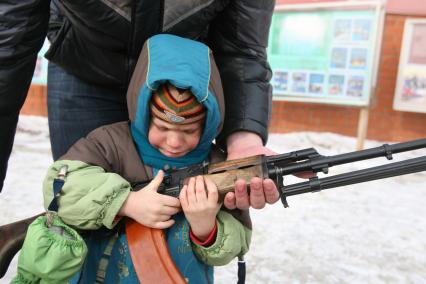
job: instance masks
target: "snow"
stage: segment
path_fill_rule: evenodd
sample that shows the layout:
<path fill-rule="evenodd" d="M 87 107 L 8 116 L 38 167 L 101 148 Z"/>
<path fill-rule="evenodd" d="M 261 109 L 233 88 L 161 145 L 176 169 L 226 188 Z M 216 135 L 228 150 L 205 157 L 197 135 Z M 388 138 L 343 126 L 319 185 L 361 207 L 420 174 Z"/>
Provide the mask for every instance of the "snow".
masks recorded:
<path fill-rule="evenodd" d="M 287 198 L 291 208 L 284 209 L 280 202 L 260 210 L 251 210 L 254 228 L 251 249 L 245 258 L 247 262 L 247 283 L 426 283 L 426 172 L 403 176 L 295 196 Z M 47 119 L 41 117 L 21 116 L 4 188 L 0 196 L 0 225 L 5 224 L 37 214 L 43 210 L 41 188 L 42 180 L 47 168 L 52 162 L 48 137 Z M 322 155 L 331 155 L 353 151 L 357 142 L 354 138 L 328 133 L 301 132 L 288 134 L 271 134 L 268 147 L 280 153 L 312 147 L 316 148 Z M 331 168 L 330 175 L 347 172 L 387 163 L 385 157 Z M 215 269 L 216 283 L 236 283 L 237 263 L 234 261 L 229 265 Z M 395 155 L 395 160 L 406 159 L 426 154 L 425 149 Z M 15 257 L 6 275 L 0 283 L 8 283 L 16 273 L 17 257 Z M 379 146 L 384 142 L 366 141 L 366 148 Z M 303 181 L 295 177 L 286 177 L 286 184 Z"/>

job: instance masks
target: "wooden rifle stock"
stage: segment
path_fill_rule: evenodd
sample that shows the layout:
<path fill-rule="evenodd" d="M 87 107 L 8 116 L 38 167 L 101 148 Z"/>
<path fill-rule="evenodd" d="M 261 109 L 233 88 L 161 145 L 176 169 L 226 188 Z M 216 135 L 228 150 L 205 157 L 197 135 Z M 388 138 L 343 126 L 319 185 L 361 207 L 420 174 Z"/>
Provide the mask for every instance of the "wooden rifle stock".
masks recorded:
<path fill-rule="evenodd" d="M 183 185 L 187 184 L 190 178 L 201 175 L 209 179 L 215 183 L 217 187 L 219 195 L 219 200 L 223 201 L 224 196 L 229 192 L 233 192 L 234 190 L 235 182 L 240 179 L 246 181 L 248 187 L 252 177 L 268 178 L 268 171 L 266 161 L 266 157 L 263 155 L 258 155 L 245 158 L 209 164 L 201 164 L 190 167 L 174 170 L 168 172 L 158 190 L 159 193 L 175 197 L 179 197 L 180 191 Z M 137 184 L 139 188 L 146 186 L 150 181 Z"/>
<path fill-rule="evenodd" d="M 35 216 L 22 220 L 12 223 L 1 226 L 0 227 L 0 279 L 4 276 L 13 258 L 16 254 L 21 248 L 23 244 L 26 234 L 29 225 L 38 217 L 45 213 L 42 213 Z"/>

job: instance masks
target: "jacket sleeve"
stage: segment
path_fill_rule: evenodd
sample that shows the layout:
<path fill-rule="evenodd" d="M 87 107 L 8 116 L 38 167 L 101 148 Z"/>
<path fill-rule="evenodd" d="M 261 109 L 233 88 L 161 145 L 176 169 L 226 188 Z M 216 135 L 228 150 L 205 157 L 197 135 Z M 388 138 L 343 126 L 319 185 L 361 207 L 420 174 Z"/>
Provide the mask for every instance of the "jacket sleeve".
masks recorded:
<path fill-rule="evenodd" d="M 65 223 L 79 229 L 92 230 L 99 229 L 102 225 L 110 229 L 116 225 L 117 221 L 115 217 L 130 193 L 131 185 L 123 178 L 119 174 L 105 172 L 104 169 L 98 166 L 93 166 L 80 161 L 61 160 L 54 163 L 49 169 L 46 177 L 43 183 L 44 203 L 46 210 L 53 198 L 53 182 L 62 166 L 67 165 L 68 169 L 64 184 L 58 198 L 58 214 Z"/>
<path fill-rule="evenodd" d="M 2 135 L 0 141 L 0 192 L 6 172 L 7 162 L 12 148 L 19 112 L 25 100 L 34 70 L 38 51 L 40 50 L 47 32 L 47 28 L 49 15 L 49 0 L 11 0 L 9 1 L 0 1 L 0 115 L 0 122 Z"/>
<path fill-rule="evenodd" d="M 236 219 L 229 213 L 223 211 L 219 211 L 217 218 L 218 229 L 215 242 L 210 247 L 204 247 L 192 242 L 193 249 L 198 258 L 205 263 L 209 265 L 216 266 L 226 265 L 237 256 L 243 255 L 248 251 L 251 239 L 251 230 L 246 227 Z"/>
<path fill-rule="evenodd" d="M 242 130 L 253 132 L 261 136 L 265 145 L 267 138 L 268 126 L 271 110 L 272 89 L 269 83 L 271 76 L 271 70 L 267 61 L 266 48 L 268 43 L 269 29 L 275 2 L 274 0 L 243 0 L 239 1 L 231 1 L 228 6 L 211 25 L 209 35 L 208 43 L 213 51 L 221 76 L 224 90 L 226 111 L 224 127 L 219 140 L 222 144 L 228 135 L 234 132 Z"/>
<path fill-rule="evenodd" d="M 12 108 L 8 111 L 18 112 L 24 100 L 30 84 L 34 70 L 38 51 L 39 51 L 43 43 L 47 33 L 49 14 L 49 0 L 12 0 L 10 1 L 0 1 L 1 20 L 0 29 L 0 79 L 0 97 L 2 98 L 0 111 L 3 115 L 7 103 Z"/>

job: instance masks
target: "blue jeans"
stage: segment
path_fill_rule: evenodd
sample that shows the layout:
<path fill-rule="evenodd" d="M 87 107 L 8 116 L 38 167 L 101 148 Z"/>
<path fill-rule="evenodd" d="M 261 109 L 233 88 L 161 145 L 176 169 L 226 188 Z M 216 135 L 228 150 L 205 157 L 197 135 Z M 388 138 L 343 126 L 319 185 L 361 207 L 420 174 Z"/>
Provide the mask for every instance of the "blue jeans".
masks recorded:
<path fill-rule="evenodd" d="M 126 90 L 116 88 L 102 87 L 85 82 L 68 73 L 60 67 L 52 63 L 49 63 L 48 72 L 48 96 L 47 100 L 48 110 L 48 119 L 53 159 L 56 160 L 66 153 L 67 150 L 79 139 L 98 127 L 120 121 L 128 120 L 128 114 L 126 100 Z"/>

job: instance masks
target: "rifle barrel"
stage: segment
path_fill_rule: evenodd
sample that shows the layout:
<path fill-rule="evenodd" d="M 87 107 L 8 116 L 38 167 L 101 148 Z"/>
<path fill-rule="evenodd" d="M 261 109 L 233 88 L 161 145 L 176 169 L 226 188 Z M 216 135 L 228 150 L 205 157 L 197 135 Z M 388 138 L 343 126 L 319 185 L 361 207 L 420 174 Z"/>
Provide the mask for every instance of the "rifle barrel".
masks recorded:
<path fill-rule="evenodd" d="M 392 154 L 424 148 L 426 148 L 426 139 L 420 139 L 411 141 L 393 144 L 392 145 L 386 144 L 378 147 L 331 156 L 319 156 L 306 161 L 296 163 L 292 163 L 276 169 L 276 174 L 284 175 L 298 173 L 296 172 L 311 171 L 318 172 L 322 171 L 327 173 L 329 167 L 354 162 L 375 158 L 384 156 L 388 158 L 389 160 L 392 159 Z"/>
<path fill-rule="evenodd" d="M 426 156 L 415 158 L 380 166 L 373 167 L 348 173 L 340 174 L 324 178 L 313 177 L 309 181 L 286 186 L 284 186 L 280 189 L 282 194 L 286 196 L 290 196 L 310 192 L 314 192 L 326 189 L 375 180 L 380 179 L 423 171 L 426 171 Z"/>

